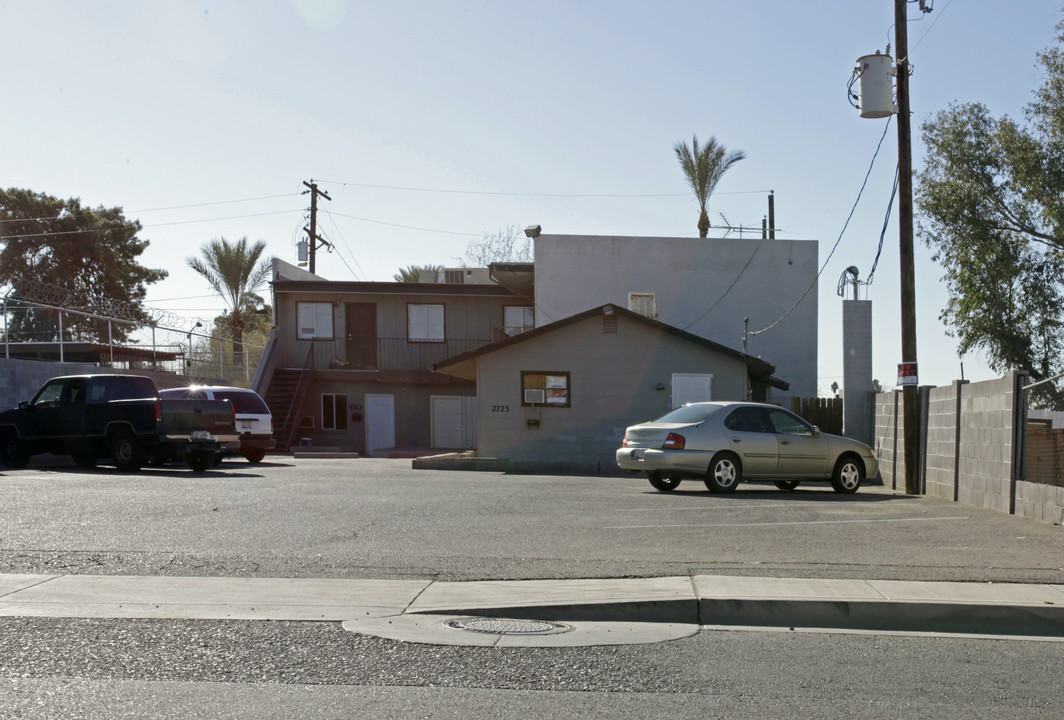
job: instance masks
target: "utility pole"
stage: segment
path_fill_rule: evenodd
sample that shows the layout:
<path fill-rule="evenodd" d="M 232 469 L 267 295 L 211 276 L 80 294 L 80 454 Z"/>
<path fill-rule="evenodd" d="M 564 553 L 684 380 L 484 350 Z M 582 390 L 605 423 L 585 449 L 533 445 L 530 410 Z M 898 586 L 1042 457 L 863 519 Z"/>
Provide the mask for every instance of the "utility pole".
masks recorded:
<path fill-rule="evenodd" d="M 774 191 L 770 189 L 768 200 L 768 231 L 769 233 L 768 238 L 774 240 L 775 238 L 775 224 L 774 201 Z"/>
<path fill-rule="evenodd" d="M 308 235 L 309 239 L 308 243 L 309 253 L 309 272 L 315 274 L 316 258 L 316 250 L 319 246 L 319 241 L 322 246 L 328 246 L 329 243 L 317 235 L 317 197 L 320 195 L 326 199 L 331 201 L 331 197 L 324 191 L 319 190 L 316 183 L 304 181 L 303 184 L 310 189 L 311 199 L 311 207 L 309 228 L 304 228 Z"/>
<path fill-rule="evenodd" d="M 896 72 L 898 115 L 900 268 L 901 286 L 902 361 L 917 368 L 917 350 L 914 263 L 911 139 L 909 99 L 909 65 L 907 55 L 907 0 L 895 0 L 895 46 L 897 55 Z M 903 386 L 905 485 L 907 494 L 919 494 L 919 427 L 918 384 L 907 385 Z"/>

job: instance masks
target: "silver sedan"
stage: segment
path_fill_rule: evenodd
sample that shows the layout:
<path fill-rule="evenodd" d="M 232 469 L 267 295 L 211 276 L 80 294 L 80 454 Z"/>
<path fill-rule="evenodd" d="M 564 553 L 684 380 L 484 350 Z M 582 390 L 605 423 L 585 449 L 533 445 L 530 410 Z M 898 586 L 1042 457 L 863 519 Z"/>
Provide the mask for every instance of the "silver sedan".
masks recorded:
<path fill-rule="evenodd" d="M 774 405 L 737 402 L 706 402 L 684 405 L 653 421 L 627 428 L 622 445 L 616 452 L 616 462 L 622 469 L 646 473 L 652 485 L 660 491 L 672 491 L 684 479 L 702 479 L 711 492 L 721 493 L 732 492 L 743 478 L 772 480 L 780 489 L 792 490 L 803 480 L 829 480 L 837 493 L 855 493 L 864 479 L 878 474 L 878 462 L 872 449 L 861 442 L 825 433 L 791 412 Z"/>

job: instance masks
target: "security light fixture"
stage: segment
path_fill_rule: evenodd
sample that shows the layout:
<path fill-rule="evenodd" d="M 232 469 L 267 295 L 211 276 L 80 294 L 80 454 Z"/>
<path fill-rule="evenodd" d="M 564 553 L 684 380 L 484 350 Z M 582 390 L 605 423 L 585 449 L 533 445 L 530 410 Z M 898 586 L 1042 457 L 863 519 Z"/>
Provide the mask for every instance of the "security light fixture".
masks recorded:
<path fill-rule="evenodd" d="M 530 238 L 535 238 L 539 236 L 541 232 L 541 225 L 531 225 L 526 227 L 524 231 L 525 235 Z"/>

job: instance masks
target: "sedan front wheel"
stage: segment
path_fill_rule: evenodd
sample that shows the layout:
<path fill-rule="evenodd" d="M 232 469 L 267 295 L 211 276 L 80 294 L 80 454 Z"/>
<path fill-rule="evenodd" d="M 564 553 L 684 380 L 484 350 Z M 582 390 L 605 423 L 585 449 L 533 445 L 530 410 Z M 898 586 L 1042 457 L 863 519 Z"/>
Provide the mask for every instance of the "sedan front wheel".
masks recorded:
<path fill-rule="evenodd" d="M 846 455 L 837 462 L 832 476 L 831 483 L 835 492 L 842 494 L 851 494 L 856 492 L 864 479 L 864 467 L 860 460 Z"/>
<path fill-rule="evenodd" d="M 738 459 L 732 453 L 721 453 L 714 457 L 709 467 L 705 480 L 706 487 L 713 493 L 729 493 L 734 491 L 741 480 L 742 473 Z"/>

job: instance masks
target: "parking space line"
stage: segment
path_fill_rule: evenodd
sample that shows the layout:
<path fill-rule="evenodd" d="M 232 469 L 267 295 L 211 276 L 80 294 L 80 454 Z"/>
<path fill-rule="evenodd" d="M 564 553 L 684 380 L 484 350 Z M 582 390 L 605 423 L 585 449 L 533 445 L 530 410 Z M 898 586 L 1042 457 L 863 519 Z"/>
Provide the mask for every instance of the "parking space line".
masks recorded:
<path fill-rule="evenodd" d="M 677 512 L 694 511 L 698 512 L 724 510 L 741 510 L 780 507 L 794 507 L 794 503 L 774 503 L 770 504 L 727 506 L 701 507 L 681 508 L 639 508 L 619 509 L 618 512 L 644 512 L 656 510 L 664 512 Z"/>
<path fill-rule="evenodd" d="M 922 517 L 916 518 L 876 519 L 797 521 L 742 523 L 694 524 L 604 526 L 603 529 L 663 529 L 676 528 L 749 527 L 815 525 L 838 524 L 881 523 L 925 522 L 930 521 L 961 520 L 968 520 L 969 516 L 949 516 L 951 517 L 929 518 Z"/>

